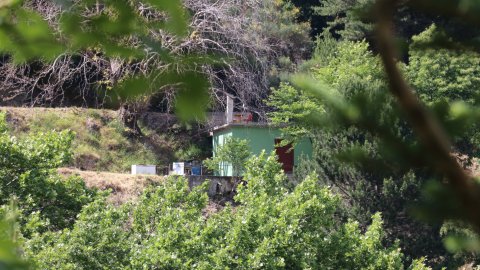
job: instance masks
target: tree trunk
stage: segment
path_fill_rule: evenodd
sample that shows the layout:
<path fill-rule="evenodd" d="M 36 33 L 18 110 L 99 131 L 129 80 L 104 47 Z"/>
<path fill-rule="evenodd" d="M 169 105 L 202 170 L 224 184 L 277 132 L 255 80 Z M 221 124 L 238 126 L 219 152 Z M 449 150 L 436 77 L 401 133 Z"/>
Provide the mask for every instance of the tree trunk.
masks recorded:
<path fill-rule="evenodd" d="M 142 132 L 138 124 L 139 113 L 137 111 L 135 107 L 128 103 L 124 103 L 120 108 L 118 113 L 121 121 L 125 127 L 129 129 L 132 133 L 133 135 L 140 136 L 142 135 Z"/>

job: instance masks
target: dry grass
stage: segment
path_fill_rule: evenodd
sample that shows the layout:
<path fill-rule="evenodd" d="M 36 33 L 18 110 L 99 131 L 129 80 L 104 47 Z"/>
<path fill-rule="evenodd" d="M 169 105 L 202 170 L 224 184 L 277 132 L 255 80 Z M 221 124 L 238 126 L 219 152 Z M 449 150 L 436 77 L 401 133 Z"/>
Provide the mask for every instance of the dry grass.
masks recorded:
<path fill-rule="evenodd" d="M 67 177 L 73 175 L 77 175 L 83 179 L 88 187 L 95 188 L 102 190 L 112 190 L 112 193 L 109 198 L 110 202 L 116 205 L 119 205 L 126 202 L 134 200 L 140 195 L 147 186 L 153 183 L 158 183 L 163 181 L 163 177 L 159 176 L 143 175 L 135 175 L 114 173 L 87 171 L 83 171 L 75 169 L 65 168 L 61 168 L 57 170 L 62 176 Z"/>
<path fill-rule="evenodd" d="M 112 110 L 98 110 L 74 107 L 64 108 L 45 108 L 37 107 L 33 108 L 19 107 L 0 107 L 0 111 L 3 111 L 7 113 L 7 121 L 11 123 L 14 130 L 16 132 L 38 131 L 38 127 L 34 125 L 43 126 L 44 129 L 49 129 L 51 124 L 58 124 L 48 122 L 53 114 L 54 115 L 61 119 L 65 119 L 65 122 L 63 122 L 64 126 L 59 126 L 53 127 L 57 130 L 61 130 L 67 128 L 71 128 L 71 126 L 75 124 L 84 126 L 85 120 L 89 117 L 95 117 L 102 118 L 106 120 L 110 120 L 116 118 L 116 112 Z M 74 123 L 68 121 L 70 120 L 81 120 Z"/>
<path fill-rule="evenodd" d="M 89 188 L 97 188 L 101 190 L 109 190 L 113 191 L 107 201 L 117 206 L 127 202 L 136 200 L 147 186 L 153 183 L 158 183 L 164 180 L 163 176 L 140 175 L 134 175 L 102 172 L 84 171 L 68 168 L 61 168 L 57 170 L 62 176 L 67 177 L 74 175 L 81 177 Z M 210 199 L 206 207 L 202 211 L 203 216 L 207 218 L 212 215 L 221 211 L 225 206 L 214 200 Z"/>

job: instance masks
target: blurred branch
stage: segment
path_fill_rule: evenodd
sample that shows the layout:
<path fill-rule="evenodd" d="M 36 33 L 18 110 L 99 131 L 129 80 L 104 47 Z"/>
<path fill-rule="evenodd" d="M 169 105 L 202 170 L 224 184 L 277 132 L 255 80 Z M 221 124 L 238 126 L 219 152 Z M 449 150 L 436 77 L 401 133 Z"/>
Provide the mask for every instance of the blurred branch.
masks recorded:
<path fill-rule="evenodd" d="M 391 92 L 397 99 L 400 106 L 404 111 L 419 139 L 429 152 L 434 167 L 440 172 L 445 175 L 456 196 L 462 208 L 457 212 L 465 214 L 464 218 L 467 219 L 480 233 L 480 211 L 478 211 L 478 205 L 480 205 L 480 190 L 471 177 L 454 158 L 451 154 L 451 147 L 450 142 L 446 133 L 436 119 L 430 114 L 417 97 L 404 78 L 397 65 L 397 51 L 395 43 L 393 15 L 396 7 L 399 1 L 393 0 L 378 0 L 375 7 L 375 11 L 377 19 L 377 25 L 376 29 L 378 48 L 389 80 Z"/>

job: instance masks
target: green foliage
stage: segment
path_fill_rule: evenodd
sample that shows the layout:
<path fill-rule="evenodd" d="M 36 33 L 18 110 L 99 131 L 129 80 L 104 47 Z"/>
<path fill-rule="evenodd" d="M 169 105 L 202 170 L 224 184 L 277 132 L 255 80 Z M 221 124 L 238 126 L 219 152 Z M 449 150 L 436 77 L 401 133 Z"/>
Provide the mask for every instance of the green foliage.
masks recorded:
<path fill-rule="evenodd" d="M 64 180 L 56 173 L 56 169 L 70 160 L 72 155 L 70 147 L 74 134 L 69 131 L 59 132 L 37 133 L 20 140 L 5 133 L 0 133 L 0 205 L 5 205 L 14 197 L 23 215 L 20 222 L 27 223 L 29 219 L 40 216 L 47 228 L 37 228 L 41 230 L 50 229 L 55 231 L 72 225 L 77 214 L 86 203 L 90 202 L 95 195 L 94 191 L 88 190 L 81 179 L 74 177 Z M 5 123 L 5 119 L 0 119 L 0 122 Z"/>
<path fill-rule="evenodd" d="M 437 24 L 441 28 L 456 38 L 471 44 L 474 43 L 478 45 L 477 39 L 480 32 L 475 27 L 471 27 L 460 20 L 454 20 L 436 15 L 432 15 L 432 11 L 438 14 L 446 14 L 461 17 L 465 20 L 479 23 L 475 16 L 478 5 L 478 0 L 456 1 L 417 0 L 419 1 L 409 1 L 398 3 L 394 14 L 395 28 L 395 32 L 398 39 L 398 44 L 404 56 L 408 55 L 407 48 L 411 41 L 412 37 L 422 32 L 433 23 Z M 295 2 L 300 3 L 313 10 L 309 16 L 316 20 L 311 23 L 321 26 L 316 30 L 318 33 L 327 30 L 335 34 L 335 36 L 343 40 L 353 40 L 358 41 L 366 38 L 372 46 L 376 46 L 374 34 L 375 14 L 373 7 L 377 1 L 373 0 L 325 0 L 321 1 L 303 0 L 296 0 Z"/>
<path fill-rule="evenodd" d="M 11 120 L 7 125 L 11 128 L 9 133 L 20 138 L 29 137 L 29 133 L 47 133 L 53 130 L 72 130 L 75 134 L 69 150 L 72 154 L 71 158 L 64 166 L 80 168 L 84 170 L 118 172 L 129 172 L 132 164 L 169 164 L 173 159 L 174 150 L 185 141 L 192 139 L 174 136 L 170 133 L 162 134 L 148 126 L 142 125 L 143 137 L 132 137 L 128 131 L 121 122 L 114 111 L 102 110 L 91 110 L 57 109 L 51 110 L 35 109 L 27 110 L 11 108 L 7 110 Z"/>
<path fill-rule="evenodd" d="M 52 268 L 61 269 L 123 269 L 128 262 L 129 246 L 130 242 L 129 235 L 125 230 L 128 220 L 128 216 L 126 212 L 121 209 L 118 209 L 106 203 L 106 198 L 99 198 L 94 202 L 85 207 L 80 214 L 73 228 L 57 232 L 47 232 L 41 235 L 37 235 L 25 244 L 26 254 L 38 269 L 48 269 Z"/>
<path fill-rule="evenodd" d="M 288 123 L 292 124 L 284 128 L 285 133 L 294 138 L 299 139 L 307 135 L 311 135 L 308 127 L 296 124 L 298 122 L 306 124 L 308 117 L 314 114 L 318 114 L 323 112 L 322 107 L 320 106 L 312 99 L 313 97 L 308 95 L 304 95 L 301 91 L 287 83 L 281 83 L 278 88 L 273 88 L 271 96 L 267 101 L 267 104 L 277 109 L 275 112 L 269 114 L 271 120 L 276 123 Z"/>
<path fill-rule="evenodd" d="M 273 121 L 293 124 L 284 131 L 293 138 L 307 133 L 315 138 L 316 160 L 304 166 L 319 173 L 323 182 L 330 185 L 346 199 L 342 201 L 327 188 L 320 186 L 317 178 L 306 172 L 299 185 L 292 187 L 273 156 L 263 154 L 246 162 L 245 183 L 239 187 L 236 207 L 229 206 L 207 218 L 201 214 L 207 203 L 206 184 L 190 192 L 187 180 L 171 178 L 163 185 L 147 190 L 139 202 L 119 208 L 110 207 L 102 197 L 85 207 L 97 195 L 75 177 L 63 182 L 53 170 L 72 159 L 70 148 L 74 135 L 69 132 L 47 132 L 17 139 L 8 134 L 4 120 L 0 119 L 0 214 L 7 217 L 6 203 L 13 200 L 19 203 L 20 226 L 1 230 L 0 267 L 17 263 L 17 253 L 12 242 L 20 231 L 26 239 L 24 249 L 39 268 L 80 269 L 171 268 L 188 269 L 306 268 L 315 269 L 399 269 L 405 264 L 398 246 L 405 247 L 408 262 L 418 255 L 426 255 L 441 264 L 451 259 L 438 246 L 438 227 L 422 225 L 407 216 L 408 204 L 422 199 L 426 201 L 423 209 L 416 208 L 417 212 L 431 220 L 462 217 L 462 212 L 448 187 L 438 180 L 420 196 L 420 187 L 428 180 L 440 177 L 428 167 L 431 157 L 418 143 L 392 99 L 386 96 L 387 86 L 379 60 L 369 50 L 366 42 L 333 42 L 326 37 L 319 43 L 314 59 L 307 64 L 309 74 L 293 77 L 291 84 L 282 84 L 269 102 L 282 111 L 271 114 Z M 136 62 L 150 52 L 162 63 L 173 66 L 169 71 L 123 77 L 117 90 L 120 96 L 127 99 L 167 85 L 179 85 L 179 95 L 176 100 L 178 115 L 185 120 L 202 114 L 201 107 L 208 105 L 207 80 L 196 72 L 177 73 L 181 67 L 209 62 L 196 56 L 180 57 L 172 54 L 149 34 L 160 29 L 180 38 L 188 33 L 187 13 L 181 6 L 181 1 L 145 1 L 166 15 L 158 22 L 135 13 L 133 2 L 107 0 L 103 11 L 86 19 L 79 15 L 95 1 L 87 0 L 69 6 L 70 1 L 59 1 L 66 6 L 56 32 L 37 14 L 14 0 L 0 2 L 0 50 L 18 63 L 39 59 L 49 61 L 60 53 L 90 50 Z M 478 54 L 454 44 L 457 50 L 435 50 L 424 46 L 443 34 L 433 27 L 413 38 L 409 62 L 404 68 L 421 97 L 438 117 L 440 122 L 455 140 L 455 153 L 477 155 L 479 110 L 475 108 L 478 88 Z M 335 17 L 334 27 L 340 25 L 342 38 L 360 40 L 370 33 L 371 23 L 364 15 L 374 1 L 327 0 L 319 8 L 321 15 Z M 264 29 L 278 37 L 302 40 L 304 28 L 290 24 L 298 11 L 285 1 L 276 1 L 262 17 L 283 10 L 278 24 Z M 407 1 L 407 3 L 453 15 L 478 24 L 478 1 L 422 1 Z M 459 253 L 462 247 L 477 252 L 478 243 L 469 227 L 462 224 L 445 224 L 442 233 L 454 234 L 445 240 L 447 247 L 462 259 L 478 260 L 472 255 Z M 221 162 L 232 163 L 236 177 L 243 173 L 243 165 L 248 155 L 245 142 L 238 141 L 216 153 L 211 166 L 218 168 Z M 414 261 L 409 269 L 428 269 L 421 258 Z M 410 13 L 405 6 L 398 6 L 397 19 L 404 20 L 403 12 Z M 92 135 L 88 139 L 95 144 L 110 144 Z M 278 66 L 288 66 L 290 59 L 279 58 Z M 386 225 L 384 230 L 378 212 L 382 210 Z M 345 217 L 359 219 L 342 224 Z M 124 41 L 135 39 L 134 45 Z"/>
<path fill-rule="evenodd" d="M 473 156 L 478 156 L 480 136 L 476 110 L 472 106 L 478 105 L 478 101 L 480 86 L 480 54 L 464 48 L 441 29 L 433 25 L 417 36 L 413 36 L 413 42 L 410 49 L 410 61 L 407 70 L 407 76 L 418 95 L 425 103 L 434 105 L 437 109 L 439 117 L 443 118 L 446 127 L 454 141 L 457 151 Z M 444 40 L 453 46 L 453 50 L 434 45 L 439 40 Z M 457 121 L 450 121 L 451 117 Z"/>
<path fill-rule="evenodd" d="M 132 226 L 135 233 L 134 243 L 132 250 L 131 264 L 133 269 L 138 269 L 146 265 L 150 268 L 164 269 L 168 268 L 181 269 L 190 269 L 198 267 L 211 248 L 209 241 L 201 236 L 205 223 L 202 212 L 208 201 L 208 197 L 205 192 L 208 182 L 194 189 L 190 192 L 188 183 L 185 179 L 172 177 L 162 186 L 146 191 L 142 197 L 138 206 L 133 211 L 134 222 Z"/>
<path fill-rule="evenodd" d="M 199 239 L 190 238 L 201 229 L 204 222 L 202 211 L 207 202 L 207 196 L 204 192 L 207 183 L 190 192 L 187 180 L 171 177 L 163 184 L 146 189 L 139 201 L 133 204 L 126 204 L 119 208 L 107 204 L 105 198 L 101 198 L 84 208 L 72 229 L 40 235 L 26 243 L 27 255 L 32 258 L 38 268 L 45 269 L 54 266 L 59 269 L 123 269 L 127 268 L 136 269 L 142 268 L 153 269 L 169 267 L 180 268 L 187 268 L 187 262 L 195 259 L 193 255 L 201 254 L 203 242 Z M 198 250 L 195 254 L 190 253 L 193 243 Z"/>
<path fill-rule="evenodd" d="M 206 166 L 210 169 L 215 171 L 222 170 L 227 166 L 232 166 L 232 175 L 237 177 L 242 175 L 245 169 L 245 164 L 248 159 L 251 155 L 249 148 L 249 141 L 236 138 L 228 137 L 221 145 L 217 146 L 214 150 L 214 157 L 210 159 L 204 161 Z"/>
<path fill-rule="evenodd" d="M 3 134 L 7 132 L 8 131 L 8 127 L 6 119 L 6 113 L 4 112 L 0 112 L 0 134 Z"/>
<path fill-rule="evenodd" d="M 380 214 L 376 215 L 363 234 L 357 222 L 349 222 L 341 225 L 335 219 L 340 201 L 329 189 L 320 187 L 316 178 L 311 176 L 294 188 L 290 184 L 274 154 L 268 155 L 264 153 L 249 160 L 245 176 L 246 184 L 239 188 L 236 200 L 241 203 L 237 207 L 229 206 L 207 217 L 202 212 L 209 200 L 205 192 L 208 182 L 190 191 L 187 180 L 180 177 L 171 177 L 164 183 L 147 189 L 138 202 L 117 208 L 105 204 L 105 199 L 100 199 L 84 208 L 73 228 L 54 233 L 46 233 L 26 243 L 27 253 L 40 269 L 55 267 L 59 269 L 401 269 L 403 256 L 397 247 L 383 248 L 382 241 L 384 235 Z"/>
<path fill-rule="evenodd" d="M 450 50 L 445 48 L 425 47 L 426 45 L 434 42 L 435 36 L 439 35 L 448 38 L 444 32 L 433 25 L 417 36 L 414 36 L 410 51 L 410 55 L 408 69 L 408 77 L 418 94 L 425 102 L 429 103 L 443 99 L 450 101 L 463 101 L 472 104 L 476 102 L 480 88 L 480 54 L 476 52 L 467 50 Z"/>
<path fill-rule="evenodd" d="M 3 52 L 12 53 L 16 62 L 24 62 L 39 57 L 43 57 L 48 60 L 53 58 L 67 49 L 75 51 L 91 47 L 96 47 L 110 56 L 135 57 L 145 55 L 140 46 L 130 46 L 122 41 L 126 38 L 136 36 L 145 45 L 155 41 L 149 39 L 148 30 L 152 28 L 161 28 L 179 36 L 187 35 L 187 16 L 179 0 L 165 2 L 152 0 L 148 1 L 153 7 L 166 12 L 170 16 L 164 21 L 150 21 L 135 12 L 133 4 L 108 0 L 102 2 L 105 11 L 84 21 L 81 16 L 84 10 L 93 4 L 93 1 L 86 0 L 73 5 L 68 1 L 60 1 L 65 10 L 60 21 L 60 26 L 62 37 L 62 42 L 57 39 L 56 34 L 39 14 L 23 7 L 21 1 L 14 1 L 0 7 L 2 21 L 0 34 L 2 47 L 0 48 Z M 161 45 L 149 48 L 164 56 L 168 60 L 165 50 Z"/>
<path fill-rule="evenodd" d="M 438 224 L 426 225 L 407 215 L 411 205 L 420 200 L 422 187 L 427 180 L 435 178 L 435 174 L 425 169 L 426 164 L 421 162 L 430 158 L 414 139 L 413 135 L 391 97 L 387 96 L 388 86 L 379 59 L 370 52 L 366 42 L 335 42 L 327 35 L 319 41 L 315 56 L 303 66 L 308 69 L 308 75 L 296 75 L 292 77 L 291 85 L 284 84 L 273 92 L 270 103 L 280 109 L 271 114 L 271 119 L 278 123 L 292 123 L 284 132 L 294 137 L 299 133 L 312 135 L 314 146 L 314 160 L 304 162 L 297 174 L 301 178 L 313 171 L 319 173 L 325 185 L 331 185 L 344 199 L 342 214 L 360 221 L 362 226 L 366 226 L 370 216 L 377 212 L 383 212 L 388 243 L 394 243 L 396 239 L 402 239 L 400 245 L 410 259 L 422 254 L 430 258 L 441 259 L 449 255 L 443 250 Z M 454 132 L 459 135 L 456 145 L 460 150 L 466 137 L 464 131 L 474 118 L 461 114 L 461 107 L 449 106 L 441 107 L 435 104 L 436 113 L 447 112 L 448 116 L 442 116 Z M 430 209 L 429 213 L 439 213 Z M 455 264 L 453 258 L 449 263 Z M 438 264 L 446 263 L 436 260 Z"/>
<path fill-rule="evenodd" d="M 12 232 L 12 225 L 14 221 L 5 219 L 2 217 L 0 224 L 0 269 L 5 270 L 21 270 L 30 269 L 30 267 L 21 257 L 19 253 L 19 249 L 15 242 L 14 235 L 16 232 Z"/>
<path fill-rule="evenodd" d="M 291 1 L 300 11 L 298 18 L 298 20 L 302 22 L 306 22 L 310 23 L 311 33 L 310 31 L 310 36 L 314 38 L 322 32 L 323 28 L 327 26 L 327 22 L 329 19 L 319 15 L 315 12 L 314 7 L 319 5 L 318 0 L 293 0 Z"/>
<path fill-rule="evenodd" d="M 401 255 L 396 248 L 384 249 L 381 244 L 381 223 L 378 216 L 365 234 L 360 233 L 359 227 L 352 223 L 348 223 L 343 226 L 337 227 L 334 217 L 340 199 L 331 193 L 328 189 L 319 187 L 316 178 L 312 176 L 308 177 L 292 190 L 286 177 L 282 171 L 273 153 L 270 155 L 262 154 L 251 159 L 248 164 L 248 168 L 244 178 L 247 184 L 239 188 L 237 199 L 241 204 L 236 210 L 236 218 L 233 222 L 231 231 L 227 235 L 228 243 L 221 254 L 231 254 L 228 259 L 230 268 L 300 269 L 298 268 L 327 269 L 376 268 L 395 269 L 401 266 Z"/>
<path fill-rule="evenodd" d="M 41 57 L 47 60 L 52 60 L 58 55 L 62 53 L 63 49 L 62 45 L 58 43 L 47 22 L 38 14 L 30 10 L 21 8 L 21 1 L 10 1 L 4 4 L 5 0 L 0 7 L 0 51 L 11 54 L 16 63 L 23 63 L 33 58 Z"/>
<path fill-rule="evenodd" d="M 188 145 L 187 148 L 178 150 L 175 154 L 176 158 L 179 160 L 197 160 L 202 156 L 203 152 L 198 146 L 191 144 L 192 145 Z"/>
<path fill-rule="evenodd" d="M 463 261 L 467 263 L 473 262 L 474 264 L 478 264 L 478 254 L 480 250 L 480 240 L 478 236 L 475 232 L 473 228 L 467 224 L 463 222 L 455 221 L 446 221 L 443 225 L 440 231 L 441 234 L 444 238 L 445 247 L 451 252 L 453 253 L 456 258 Z"/>
<path fill-rule="evenodd" d="M 366 37 L 373 29 L 372 22 L 367 19 L 363 16 L 373 4 L 375 0 L 357 0 L 353 1 L 347 0 L 325 0 L 327 1 L 322 1 L 320 5 L 313 8 L 321 15 L 335 18 L 329 22 L 329 26 L 335 29 L 337 27 L 341 29 L 337 31 L 339 35 L 346 39 L 353 40 L 360 40 Z"/>
<path fill-rule="evenodd" d="M 292 4 L 290 0 L 269 0 L 264 1 L 260 9 L 255 11 L 255 15 L 259 17 L 260 25 L 251 25 L 252 31 L 259 35 L 263 35 L 269 37 L 276 50 L 288 59 L 283 58 L 286 62 L 282 63 L 282 58 L 277 59 L 279 67 L 287 71 L 292 69 L 292 65 L 304 59 L 310 54 L 312 42 L 309 36 L 310 27 L 308 23 L 298 22 L 298 18 L 300 11 L 297 7 Z"/>
<path fill-rule="evenodd" d="M 429 267 L 424 264 L 425 258 L 421 258 L 413 261 L 411 266 L 407 269 L 410 270 L 431 270 L 433 269 Z"/>

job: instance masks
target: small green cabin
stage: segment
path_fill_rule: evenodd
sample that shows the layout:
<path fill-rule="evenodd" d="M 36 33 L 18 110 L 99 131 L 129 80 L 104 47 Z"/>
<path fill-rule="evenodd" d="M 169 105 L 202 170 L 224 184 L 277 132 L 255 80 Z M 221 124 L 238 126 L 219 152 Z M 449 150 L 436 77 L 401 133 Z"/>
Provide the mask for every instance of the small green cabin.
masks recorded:
<path fill-rule="evenodd" d="M 232 123 L 214 128 L 211 134 L 213 138 L 213 150 L 222 145 L 227 137 L 231 137 L 248 140 L 250 145 L 250 150 L 254 155 L 258 155 L 264 150 L 268 153 L 275 151 L 283 168 L 286 173 L 293 173 L 295 166 L 299 164 L 301 157 L 310 158 L 312 155 L 312 144 L 310 139 L 304 139 L 297 143 L 296 143 L 294 148 L 290 145 L 283 147 L 278 147 L 277 145 L 281 140 L 282 133 L 280 128 L 264 123 Z M 221 176 L 232 176 L 232 168 L 230 164 L 223 164 L 224 167 L 219 170 Z"/>

